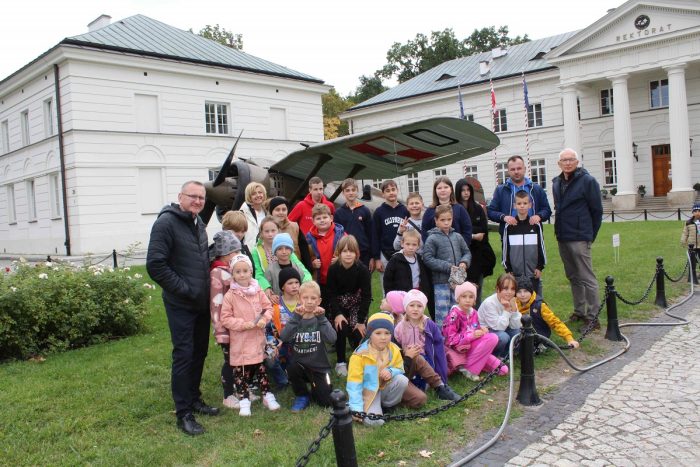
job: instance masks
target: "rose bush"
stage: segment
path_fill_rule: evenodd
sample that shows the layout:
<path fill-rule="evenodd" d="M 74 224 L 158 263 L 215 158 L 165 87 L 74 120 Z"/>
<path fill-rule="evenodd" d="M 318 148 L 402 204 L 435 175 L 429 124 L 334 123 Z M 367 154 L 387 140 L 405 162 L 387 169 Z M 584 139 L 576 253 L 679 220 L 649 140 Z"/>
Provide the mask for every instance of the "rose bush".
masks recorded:
<path fill-rule="evenodd" d="M 150 287 L 144 287 L 143 280 L 136 279 L 126 270 L 115 270 L 98 266 L 83 267 L 70 264 L 47 263 L 43 265 L 33 266 L 18 261 L 0 275 L 0 360 L 12 358 L 25 358 L 35 355 L 85 346 L 106 340 L 135 334 L 141 329 Z"/>

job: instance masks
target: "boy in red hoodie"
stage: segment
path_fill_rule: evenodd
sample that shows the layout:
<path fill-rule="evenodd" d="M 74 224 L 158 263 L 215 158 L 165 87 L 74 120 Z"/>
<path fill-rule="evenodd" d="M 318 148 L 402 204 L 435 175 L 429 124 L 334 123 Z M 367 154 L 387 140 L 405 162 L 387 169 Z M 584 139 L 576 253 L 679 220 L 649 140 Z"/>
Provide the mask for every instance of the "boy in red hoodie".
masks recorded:
<path fill-rule="evenodd" d="M 311 213 L 313 221 L 313 225 L 306 236 L 311 255 L 314 278 L 321 288 L 321 295 L 323 300 L 322 307 L 327 310 L 329 309 L 327 301 L 328 294 L 326 288 L 328 270 L 332 262 L 334 252 L 338 241 L 344 234 L 344 230 L 342 226 L 334 223 L 331 211 L 327 205 L 323 204 L 316 204 L 313 208 Z"/>
<path fill-rule="evenodd" d="M 309 193 L 304 199 L 297 203 L 288 216 L 289 221 L 297 222 L 301 231 L 306 235 L 310 232 L 312 226 L 314 225 L 312 211 L 314 206 L 320 203 L 329 207 L 332 218 L 335 211 L 334 205 L 325 196 L 323 192 L 324 188 L 324 184 L 321 178 L 317 177 L 312 177 L 309 181 Z"/>

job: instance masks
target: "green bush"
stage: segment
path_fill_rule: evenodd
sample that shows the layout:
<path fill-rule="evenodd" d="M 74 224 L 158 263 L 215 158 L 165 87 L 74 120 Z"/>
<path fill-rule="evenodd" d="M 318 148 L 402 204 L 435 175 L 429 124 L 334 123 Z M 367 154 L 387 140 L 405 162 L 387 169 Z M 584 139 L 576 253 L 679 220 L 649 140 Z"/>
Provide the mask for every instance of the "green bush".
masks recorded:
<path fill-rule="evenodd" d="M 147 289 L 154 286 L 144 282 L 138 274 L 131 275 L 128 269 L 114 270 L 99 266 L 77 267 L 70 264 L 47 263 L 39 266 L 30 266 L 24 263 L 16 263 L 10 268 L 6 268 L 0 278 L 0 360 L 18 358 L 81 347 L 114 338 L 132 335 L 140 331 L 145 313 L 148 296 Z"/>

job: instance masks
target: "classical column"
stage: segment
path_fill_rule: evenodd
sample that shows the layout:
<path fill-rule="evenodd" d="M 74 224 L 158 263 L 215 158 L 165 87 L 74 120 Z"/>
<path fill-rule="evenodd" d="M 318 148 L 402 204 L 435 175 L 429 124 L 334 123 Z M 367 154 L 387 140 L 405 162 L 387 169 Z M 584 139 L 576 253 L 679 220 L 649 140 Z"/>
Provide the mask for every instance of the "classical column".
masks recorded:
<path fill-rule="evenodd" d="M 614 141 L 617 170 L 617 194 L 613 199 L 613 209 L 633 209 L 636 205 L 636 189 L 634 185 L 634 162 L 632 148 L 631 121 L 627 83 L 628 75 L 622 74 L 610 78 L 613 86 L 614 106 L 613 120 L 614 124 Z"/>
<path fill-rule="evenodd" d="M 579 128 L 578 108 L 577 97 L 577 90 L 575 85 L 562 85 L 563 109 L 564 139 L 566 148 L 572 148 L 581 156 L 581 140 Z"/>
<path fill-rule="evenodd" d="M 665 67 L 668 74 L 670 141 L 671 149 L 672 184 L 672 189 L 667 195 L 669 204 L 676 206 L 687 206 L 693 203 L 695 193 L 692 187 L 691 176 L 691 166 L 689 154 L 689 124 L 686 92 L 685 71 L 686 63 Z"/>

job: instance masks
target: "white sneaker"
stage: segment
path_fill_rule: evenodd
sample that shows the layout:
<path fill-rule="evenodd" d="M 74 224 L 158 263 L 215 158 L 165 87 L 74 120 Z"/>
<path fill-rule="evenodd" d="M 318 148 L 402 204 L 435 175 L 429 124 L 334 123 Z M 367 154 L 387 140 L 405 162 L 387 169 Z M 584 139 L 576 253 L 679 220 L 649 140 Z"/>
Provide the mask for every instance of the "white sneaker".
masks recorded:
<path fill-rule="evenodd" d="M 239 409 L 240 407 L 239 399 L 234 395 L 229 396 L 223 400 L 223 405 L 228 408 L 233 409 Z"/>
<path fill-rule="evenodd" d="M 348 374 L 347 365 L 346 363 L 337 363 L 335 367 L 335 370 L 338 376 L 347 377 Z"/>
<path fill-rule="evenodd" d="M 459 371 L 464 377 L 472 381 L 480 381 L 480 377 L 479 376 L 472 373 L 466 369 L 464 368 L 460 368 Z"/>
<path fill-rule="evenodd" d="M 263 397 L 263 405 L 271 411 L 275 411 L 281 408 L 280 404 L 276 401 L 275 395 L 271 392 L 267 392 Z"/>
<path fill-rule="evenodd" d="M 260 399 L 260 397 L 252 392 L 252 388 L 250 391 L 249 389 L 249 398 L 250 402 L 254 402 Z M 240 393 L 236 395 L 239 400 L 243 399 L 242 393 L 241 395 Z"/>
<path fill-rule="evenodd" d="M 239 403 L 239 415 L 247 417 L 247 416 L 251 416 L 251 403 L 249 399 L 241 399 Z"/>

